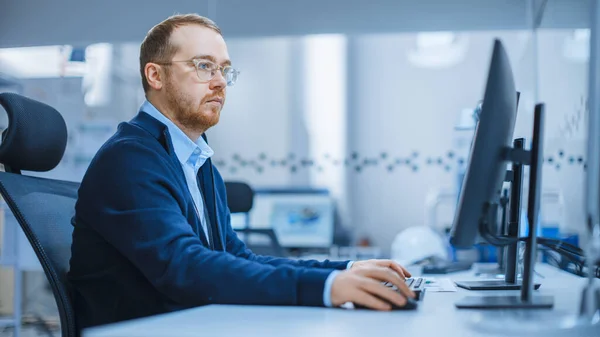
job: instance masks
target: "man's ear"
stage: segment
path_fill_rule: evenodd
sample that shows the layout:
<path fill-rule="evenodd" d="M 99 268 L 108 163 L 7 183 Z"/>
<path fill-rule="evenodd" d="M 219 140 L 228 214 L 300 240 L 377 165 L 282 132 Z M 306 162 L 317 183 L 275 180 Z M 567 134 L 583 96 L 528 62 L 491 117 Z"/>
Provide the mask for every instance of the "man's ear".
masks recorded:
<path fill-rule="evenodd" d="M 163 76 L 164 72 L 158 64 L 148 62 L 145 66 L 144 70 L 147 81 L 149 86 L 155 90 L 159 90 L 162 88 L 164 79 Z"/>

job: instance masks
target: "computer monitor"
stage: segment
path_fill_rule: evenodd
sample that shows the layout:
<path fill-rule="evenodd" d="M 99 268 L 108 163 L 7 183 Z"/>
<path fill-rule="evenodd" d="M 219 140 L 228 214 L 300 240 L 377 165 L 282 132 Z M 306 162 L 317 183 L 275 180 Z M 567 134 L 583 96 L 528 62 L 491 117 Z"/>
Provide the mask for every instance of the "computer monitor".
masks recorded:
<path fill-rule="evenodd" d="M 516 89 L 510 64 L 508 57 L 501 42 L 497 39 L 494 44 L 480 118 L 476 128 L 475 137 L 472 144 L 467 167 L 451 232 L 451 244 L 457 248 L 471 248 L 475 243 L 481 216 L 486 213 L 490 204 L 498 202 L 501 196 L 501 190 L 506 174 L 507 161 L 502 157 L 504 149 L 511 146 L 516 121 L 517 105 L 515 98 Z"/>
<path fill-rule="evenodd" d="M 507 165 L 512 162 L 530 166 L 530 173 L 528 207 L 529 235 L 526 242 L 525 265 L 521 296 L 498 296 L 468 297 L 455 305 L 459 308 L 551 308 L 554 304 L 551 296 L 532 296 L 533 285 L 532 280 L 536 243 L 535 229 L 538 217 L 541 173 L 542 155 L 541 141 L 543 136 L 543 104 L 536 105 L 532 143 L 530 152 L 516 145 L 513 149 L 512 143 L 517 111 L 517 103 L 515 99 L 515 84 L 508 56 L 501 42 L 495 40 L 488 75 L 480 119 L 477 126 L 453 224 L 450 241 L 456 248 L 470 248 L 475 244 L 477 235 L 483 225 L 487 225 L 496 214 L 503 184 L 507 177 Z"/>
<path fill-rule="evenodd" d="M 328 190 L 316 189 L 288 188 L 256 188 L 252 208 L 250 212 L 248 225 L 242 215 L 236 217 L 232 216 L 232 225 L 234 229 L 247 227 L 254 229 L 273 229 L 281 246 L 290 249 L 328 249 L 333 245 L 334 231 L 335 204 Z"/>
<path fill-rule="evenodd" d="M 477 267 L 479 276 L 483 277 L 491 275 L 495 278 L 500 275 L 504 275 L 504 280 L 467 281 L 456 284 L 460 287 L 471 290 L 519 290 L 521 285 L 517 283 L 517 245 L 515 244 L 506 247 L 499 247 L 496 249 L 497 259 L 497 265 L 482 265 Z M 508 235 L 512 237 L 518 237 L 518 230 L 520 223 L 521 196 L 522 188 L 523 165 L 519 163 L 513 163 L 511 168 L 507 173 L 505 181 L 510 183 L 510 189 L 503 188 L 503 194 L 499 201 L 499 210 L 501 214 L 500 224 L 492 223 L 492 229 L 497 231 L 499 235 Z M 514 139 L 513 146 L 515 148 L 524 149 L 524 139 Z M 518 112 L 520 92 L 516 92 L 516 108 Z M 485 243 L 484 239 L 478 236 L 476 240 L 479 243 Z M 489 220 L 497 220 L 491 216 Z M 496 212 L 493 208 L 491 211 Z M 508 195 L 510 190 L 510 198 Z"/>

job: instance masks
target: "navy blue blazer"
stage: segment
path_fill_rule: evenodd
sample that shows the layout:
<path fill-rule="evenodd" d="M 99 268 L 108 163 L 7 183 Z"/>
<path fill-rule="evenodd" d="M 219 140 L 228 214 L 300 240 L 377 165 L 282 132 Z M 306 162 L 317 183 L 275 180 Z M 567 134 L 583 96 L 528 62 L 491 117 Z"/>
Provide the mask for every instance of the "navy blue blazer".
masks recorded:
<path fill-rule="evenodd" d="M 133 120 L 120 124 L 116 133 L 101 148 L 93 159 L 82 181 L 75 209 L 72 254 L 68 276 L 71 285 L 78 329 L 209 304 L 235 304 L 323 306 L 324 282 L 333 269 L 345 269 L 348 262 L 316 261 L 302 261 L 254 255 L 242 242 L 231 227 L 224 182 L 218 171 L 209 160 L 201 167 L 198 174 L 202 193 L 205 198 L 212 234 L 212 246 L 208 245 L 187 187 L 183 171 L 173 149 L 167 127 L 146 113 L 140 112 Z"/>

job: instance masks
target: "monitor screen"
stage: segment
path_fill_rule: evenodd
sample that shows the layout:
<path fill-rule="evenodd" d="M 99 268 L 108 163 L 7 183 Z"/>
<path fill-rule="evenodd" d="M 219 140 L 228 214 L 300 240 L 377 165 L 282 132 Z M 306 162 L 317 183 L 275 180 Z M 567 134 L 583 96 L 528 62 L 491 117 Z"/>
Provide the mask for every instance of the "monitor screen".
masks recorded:
<path fill-rule="evenodd" d="M 333 243 L 335 210 L 333 201 L 330 195 L 320 190 L 311 191 L 277 190 L 264 190 L 256 189 L 252 209 L 250 213 L 249 228 L 272 228 L 282 246 L 288 248 L 330 248 Z M 243 228 L 245 219 L 243 215 L 235 214 L 232 218 L 232 227 L 237 228 Z"/>

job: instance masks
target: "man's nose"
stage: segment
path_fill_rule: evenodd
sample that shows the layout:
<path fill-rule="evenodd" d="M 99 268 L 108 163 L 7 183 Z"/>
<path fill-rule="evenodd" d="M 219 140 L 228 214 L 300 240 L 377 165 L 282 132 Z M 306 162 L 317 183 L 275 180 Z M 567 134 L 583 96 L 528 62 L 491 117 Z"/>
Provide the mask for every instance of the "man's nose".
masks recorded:
<path fill-rule="evenodd" d="M 221 71 L 217 71 L 217 73 L 210 82 L 210 88 L 214 90 L 219 88 L 221 89 L 225 88 L 227 84 L 226 80 L 223 75 Z"/>

